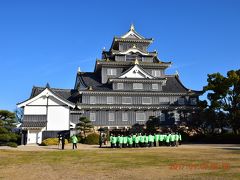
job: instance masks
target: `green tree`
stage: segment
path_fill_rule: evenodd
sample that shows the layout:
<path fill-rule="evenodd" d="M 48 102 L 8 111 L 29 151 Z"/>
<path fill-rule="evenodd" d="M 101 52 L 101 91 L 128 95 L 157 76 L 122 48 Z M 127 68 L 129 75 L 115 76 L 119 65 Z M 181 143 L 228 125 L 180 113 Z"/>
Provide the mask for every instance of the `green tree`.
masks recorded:
<path fill-rule="evenodd" d="M 12 130 L 15 126 L 16 121 L 15 120 L 15 113 L 5 110 L 0 110 L 0 145 L 6 145 L 13 146 L 17 146 L 16 141 L 17 143 L 18 135 L 12 132 Z"/>
<path fill-rule="evenodd" d="M 158 128 L 159 128 L 160 124 L 160 119 L 159 118 L 154 116 L 150 116 L 147 122 L 146 123 L 146 129 L 148 133 L 155 133 Z"/>
<path fill-rule="evenodd" d="M 91 132 L 93 127 L 93 126 L 90 120 L 86 117 L 80 117 L 79 121 L 80 121 L 77 125 L 77 129 L 78 129 L 82 131 L 84 135 L 84 138 L 86 138 L 86 133 Z"/>
<path fill-rule="evenodd" d="M 208 85 L 204 87 L 205 92 L 209 93 L 208 94 L 207 96 L 209 101 L 210 102 L 208 107 L 209 109 L 214 111 L 219 115 L 217 121 L 221 121 L 220 125 L 221 124 L 230 124 L 230 125 L 235 133 L 238 134 L 240 129 L 240 69 L 235 71 L 234 70 L 228 71 L 227 76 L 225 77 L 219 73 L 209 74 L 208 77 L 207 82 L 208 80 Z M 226 117 L 223 123 L 223 113 Z"/>

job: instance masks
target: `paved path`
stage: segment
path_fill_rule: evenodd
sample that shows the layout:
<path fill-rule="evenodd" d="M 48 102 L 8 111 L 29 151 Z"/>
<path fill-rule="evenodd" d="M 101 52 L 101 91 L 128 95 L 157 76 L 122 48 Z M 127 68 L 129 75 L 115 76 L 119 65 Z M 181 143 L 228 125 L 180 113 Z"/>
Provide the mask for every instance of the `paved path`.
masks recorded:
<path fill-rule="evenodd" d="M 210 148 L 216 148 L 234 150 L 240 150 L 240 144 L 184 144 L 182 145 L 176 148 L 193 148 L 199 149 L 199 148 L 203 149 Z M 52 151 L 61 150 L 57 145 L 51 146 L 47 146 L 29 145 L 25 145 L 27 146 L 22 145 L 15 148 L 13 148 L 5 146 L 0 146 L 0 150 L 10 150 L 29 151 Z M 78 149 L 76 150 L 93 150 L 100 149 L 98 145 L 94 145 L 78 144 Z M 71 150 L 72 148 L 72 144 L 68 144 L 64 146 L 66 150 Z M 165 147 L 153 147 L 156 148 L 175 148 L 177 147 L 167 147 L 163 146 Z M 105 146 L 105 148 L 108 147 L 110 146 Z"/>

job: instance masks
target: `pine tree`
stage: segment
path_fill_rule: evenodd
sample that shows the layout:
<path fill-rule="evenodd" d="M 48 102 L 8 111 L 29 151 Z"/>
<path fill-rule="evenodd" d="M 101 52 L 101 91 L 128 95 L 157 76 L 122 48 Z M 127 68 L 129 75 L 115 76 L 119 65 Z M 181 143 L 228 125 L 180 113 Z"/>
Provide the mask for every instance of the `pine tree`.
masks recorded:
<path fill-rule="evenodd" d="M 85 139 L 86 137 L 86 133 L 91 132 L 93 127 L 93 125 L 92 125 L 90 120 L 86 117 L 80 117 L 79 121 L 80 121 L 77 125 L 77 129 L 81 130 L 83 132 L 84 136 Z"/>

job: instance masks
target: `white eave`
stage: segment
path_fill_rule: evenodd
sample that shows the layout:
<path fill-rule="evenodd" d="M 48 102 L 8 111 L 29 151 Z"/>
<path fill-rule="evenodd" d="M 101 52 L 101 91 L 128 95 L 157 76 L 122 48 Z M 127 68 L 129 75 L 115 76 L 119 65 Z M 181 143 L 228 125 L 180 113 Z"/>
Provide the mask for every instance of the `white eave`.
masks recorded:
<path fill-rule="evenodd" d="M 75 106 L 75 104 L 71 102 L 60 97 L 55 93 L 48 88 L 45 88 L 41 93 L 36 96 L 21 103 L 17 104 L 17 107 L 21 108 L 22 107 L 27 106 L 25 105 L 29 104 L 34 101 L 42 97 L 49 97 L 51 96 L 55 98 L 64 104 L 68 105 L 70 107 L 74 108 Z"/>
<path fill-rule="evenodd" d="M 141 54 L 142 55 L 149 55 L 149 53 L 145 53 L 136 48 L 131 48 L 126 51 L 118 53 L 121 54 L 125 54 L 123 55 L 130 53 L 130 52 L 137 53 L 137 52 Z"/>
<path fill-rule="evenodd" d="M 142 78 L 146 79 L 146 78 L 150 79 L 154 79 L 155 78 L 146 72 L 141 68 L 140 68 L 138 64 L 135 64 L 132 68 L 125 73 L 119 76 L 118 78 L 140 78 L 144 79 Z"/>

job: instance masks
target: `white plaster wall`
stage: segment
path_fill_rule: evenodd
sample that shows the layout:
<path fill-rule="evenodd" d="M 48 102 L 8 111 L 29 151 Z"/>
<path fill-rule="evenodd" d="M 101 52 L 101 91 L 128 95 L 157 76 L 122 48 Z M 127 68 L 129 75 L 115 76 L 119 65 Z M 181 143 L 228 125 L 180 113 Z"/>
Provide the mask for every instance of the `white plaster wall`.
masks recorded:
<path fill-rule="evenodd" d="M 43 96 L 29 103 L 28 105 L 46 105 L 47 104 L 47 100 L 46 96 Z"/>
<path fill-rule="evenodd" d="M 36 144 L 36 143 L 40 144 L 42 141 L 42 131 L 40 130 L 28 130 L 28 135 L 26 136 L 28 136 L 27 140 L 27 144 Z"/>
<path fill-rule="evenodd" d="M 46 106 L 25 106 L 24 109 L 24 115 L 46 115 Z"/>
<path fill-rule="evenodd" d="M 47 117 L 48 121 L 47 126 L 47 130 L 69 130 L 69 107 L 65 106 L 49 106 L 48 109 L 48 115 Z"/>

